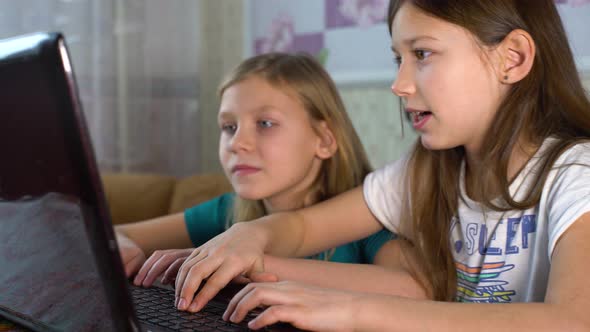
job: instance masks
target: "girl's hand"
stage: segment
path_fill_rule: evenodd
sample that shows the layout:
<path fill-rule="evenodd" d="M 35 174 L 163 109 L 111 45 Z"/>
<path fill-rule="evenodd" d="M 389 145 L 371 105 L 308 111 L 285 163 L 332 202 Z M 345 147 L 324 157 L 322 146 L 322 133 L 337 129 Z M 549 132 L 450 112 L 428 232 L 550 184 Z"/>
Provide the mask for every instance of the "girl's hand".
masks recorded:
<path fill-rule="evenodd" d="M 355 322 L 356 305 L 360 296 L 356 293 L 323 289 L 288 281 L 275 283 L 250 283 L 234 296 L 223 315 L 223 319 L 237 323 L 242 321 L 247 316 L 248 312 L 260 306 L 268 307 L 249 322 L 248 327 L 252 329 L 258 329 L 279 322 L 287 322 L 298 328 L 306 330 L 337 331 L 354 330 Z"/>
<path fill-rule="evenodd" d="M 129 278 L 135 274 L 140 268 L 146 260 L 145 254 L 141 248 L 134 242 L 124 235 L 117 232 L 116 234 L 116 238 L 118 245 L 120 255 L 123 263 L 126 276 Z"/>
<path fill-rule="evenodd" d="M 194 250 L 193 248 L 186 249 L 174 249 L 155 251 L 142 266 L 133 283 L 137 286 L 151 287 L 157 277 L 163 274 L 161 281 L 162 284 L 169 284 L 175 281 L 176 277 L 181 266 Z M 238 276 L 231 281 L 242 284 L 252 282 L 273 282 L 278 281 L 278 277 L 270 273 L 263 272 L 261 273 L 255 273 L 248 278 L 242 276 Z"/>
<path fill-rule="evenodd" d="M 233 283 L 240 284 L 246 284 L 252 282 L 260 283 L 265 282 L 275 282 L 279 281 L 279 279 L 277 275 L 273 273 L 269 272 L 254 272 L 249 275 L 249 277 L 242 276 L 238 276 L 232 280 Z"/>
<path fill-rule="evenodd" d="M 193 252 L 194 248 L 189 248 L 187 249 L 179 249 L 159 250 L 155 251 L 145 262 L 137 274 L 133 283 L 137 286 L 150 287 L 158 276 L 163 275 L 161 282 L 164 284 L 168 284 L 175 280 L 178 271 L 185 260 Z"/>
<path fill-rule="evenodd" d="M 253 273 L 260 273 L 264 271 L 263 265 L 265 241 L 256 226 L 245 223 L 238 223 L 192 252 L 182 265 L 176 279 L 175 287 L 176 293 L 176 304 L 178 309 L 194 312 L 201 310 L 206 304 L 210 300 L 233 279 L 239 276 L 249 277 Z M 195 295 L 201 283 L 208 278 L 199 293 Z"/>

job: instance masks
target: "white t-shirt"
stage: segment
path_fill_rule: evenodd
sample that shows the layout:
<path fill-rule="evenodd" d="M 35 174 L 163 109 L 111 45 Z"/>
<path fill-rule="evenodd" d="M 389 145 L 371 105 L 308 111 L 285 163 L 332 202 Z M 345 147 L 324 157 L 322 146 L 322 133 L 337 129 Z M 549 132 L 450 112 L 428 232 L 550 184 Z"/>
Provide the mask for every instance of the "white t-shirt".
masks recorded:
<path fill-rule="evenodd" d="M 515 210 L 500 212 L 486 210 L 485 215 L 481 205 L 469 199 L 465 193 L 464 180 L 464 162 L 461 169 L 460 186 L 465 203 L 460 198 L 458 214 L 451 223 L 451 246 L 457 269 L 458 290 L 457 301 L 468 302 L 543 302 L 545 297 L 552 253 L 559 238 L 582 214 L 590 211 L 590 143 L 578 144 L 567 150 L 558 158 L 543 187 L 542 195 L 538 205 L 525 211 Z M 408 158 L 404 158 L 368 175 L 364 183 L 364 194 L 367 205 L 383 226 L 395 233 L 399 233 L 399 215 L 403 188 L 401 184 Z M 510 186 L 510 193 L 519 201 L 527 192 L 538 170 L 540 156 L 555 140 L 547 139 L 535 155 L 525 166 Z"/>

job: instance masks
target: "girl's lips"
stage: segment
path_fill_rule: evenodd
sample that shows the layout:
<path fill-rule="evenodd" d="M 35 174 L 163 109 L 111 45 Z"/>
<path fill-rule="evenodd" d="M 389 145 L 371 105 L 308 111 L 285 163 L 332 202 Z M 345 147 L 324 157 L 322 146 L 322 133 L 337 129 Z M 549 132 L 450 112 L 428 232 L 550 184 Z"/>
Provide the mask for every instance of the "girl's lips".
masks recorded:
<path fill-rule="evenodd" d="M 423 128 L 428 121 L 432 116 L 432 113 L 428 112 L 414 112 L 412 113 L 411 114 L 413 127 L 417 130 Z"/>
<path fill-rule="evenodd" d="M 255 167 L 244 165 L 238 165 L 232 168 L 232 173 L 239 176 L 244 176 L 252 174 L 257 172 L 261 169 Z"/>
<path fill-rule="evenodd" d="M 428 121 L 432 116 L 432 114 L 430 111 L 408 108 L 404 109 L 409 115 L 412 121 L 413 127 L 417 130 L 422 128 Z"/>

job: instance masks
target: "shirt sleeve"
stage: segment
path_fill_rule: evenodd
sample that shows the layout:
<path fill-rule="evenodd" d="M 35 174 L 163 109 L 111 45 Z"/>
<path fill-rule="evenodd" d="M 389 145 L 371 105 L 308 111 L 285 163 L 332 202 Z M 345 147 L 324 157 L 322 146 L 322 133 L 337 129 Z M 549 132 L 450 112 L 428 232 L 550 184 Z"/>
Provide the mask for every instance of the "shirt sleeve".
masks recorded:
<path fill-rule="evenodd" d="M 403 184 L 403 180 L 408 158 L 404 157 L 390 164 L 369 174 L 365 179 L 363 185 L 363 192 L 365 201 L 370 211 L 383 226 L 394 233 L 399 234 L 399 218 L 402 202 Z"/>
<path fill-rule="evenodd" d="M 548 237 L 549 237 L 548 254 L 550 260 L 556 244 L 562 234 L 576 221 L 585 213 L 590 211 L 590 144 L 578 144 L 565 152 L 558 159 L 553 168 L 554 176 L 549 176 L 548 181 L 551 180 L 547 193 Z"/>
<path fill-rule="evenodd" d="M 364 261 L 370 264 L 374 264 L 374 259 L 376 254 L 383 245 L 387 242 L 396 238 L 397 236 L 393 233 L 388 230 L 384 229 L 360 241 L 360 246 Z"/>
<path fill-rule="evenodd" d="M 185 210 L 184 215 L 185 223 L 191 240 L 194 246 L 197 247 L 203 244 L 212 238 L 220 234 L 225 230 L 228 219 L 228 213 L 231 209 L 235 195 L 228 193 Z"/>

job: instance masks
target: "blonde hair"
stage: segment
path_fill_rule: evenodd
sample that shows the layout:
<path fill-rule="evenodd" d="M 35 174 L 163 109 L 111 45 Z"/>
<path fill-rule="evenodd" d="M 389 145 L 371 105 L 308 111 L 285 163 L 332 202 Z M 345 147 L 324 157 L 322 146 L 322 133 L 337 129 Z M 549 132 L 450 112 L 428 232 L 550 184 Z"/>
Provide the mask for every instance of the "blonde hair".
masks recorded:
<path fill-rule="evenodd" d="M 318 202 L 328 199 L 362 184 L 363 179 L 372 169 L 360 140 L 346 112 L 344 105 L 333 81 L 321 65 L 311 56 L 304 54 L 267 53 L 250 58 L 241 63 L 230 73 L 219 87 L 218 94 L 220 98 L 228 88 L 250 77 L 256 76 L 265 80 L 274 86 L 294 92 L 302 104 L 312 120 L 312 125 L 320 121 L 324 121 L 333 134 L 337 145 L 337 150 L 331 158 L 323 161 L 319 174 L 309 189 Z M 268 214 L 261 200 L 254 201 L 236 197 L 232 212 L 233 216 L 232 222 L 240 222 L 255 219 Z M 324 257 L 328 260 L 332 253 L 327 253 Z"/>
<path fill-rule="evenodd" d="M 538 204 L 546 178 L 554 163 L 561 153 L 571 146 L 590 136 L 590 105 L 580 80 L 560 17 L 552 0 L 536 0 L 533 7 L 530 1 L 518 0 L 391 0 L 388 15 L 389 28 L 402 3 L 410 3 L 427 14 L 460 26 L 471 32 L 485 46 L 496 46 L 514 29 L 523 29 L 530 33 L 537 47 L 533 66 L 527 77 L 512 86 L 499 108 L 493 122 L 484 139 L 481 154 L 484 158 L 482 164 L 487 165 L 472 177 L 478 181 L 473 187 L 478 197 L 483 197 L 482 203 L 490 209 L 504 211 L 514 209 L 523 210 Z M 457 214 L 460 196 L 459 183 L 460 166 L 465 155 L 463 147 L 430 152 L 417 142 L 408 162 L 406 181 L 406 195 L 401 217 L 406 239 L 402 244 L 404 253 L 414 256 L 418 266 L 413 267 L 416 276 L 420 270 L 425 277 L 435 300 L 453 301 L 455 297 L 457 286 L 457 275 L 450 245 L 450 227 L 452 220 Z M 509 192 L 508 163 L 513 150 L 518 147 L 520 137 L 524 137 L 529 142 L 538 146 L 548 137 L 557 137 L 557 143 L 550 147 L 544 155 L 534 184 L 522 201 L 515 201 Z M 500 206 L 493 203 L 495 193 L 488 187 L 492 183 L 499 184 L 501 197 L 504 203 Z"/>

